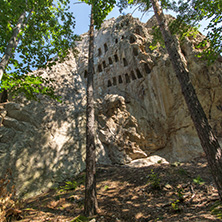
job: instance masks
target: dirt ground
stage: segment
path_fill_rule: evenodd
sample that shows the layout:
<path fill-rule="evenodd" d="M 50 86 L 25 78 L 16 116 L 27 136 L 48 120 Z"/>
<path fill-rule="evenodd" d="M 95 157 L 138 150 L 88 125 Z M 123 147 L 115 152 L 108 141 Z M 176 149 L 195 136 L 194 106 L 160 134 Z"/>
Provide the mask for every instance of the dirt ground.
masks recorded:
<path fill-rule="evenodd" d="M 219 201 L 218 195 L 214 185 L 212 177 L 207 166 L 205 158 L 200 158 L 187 163 L 176 163 L 169 165 L 159 163 L 152 166 L 140 168 L 134 168 L 123 166 L 97 166 L 97 191 L 100 210 L 98 215 L 89 219 L 94 222 L 142 222 L 149 221 L 154 222 L 161 221 L 165 222 L 174 221 L 197 221 L 201 222 L 208 221 L 222 221 L 212 214 L 212 210 Z M 63 184 L 59 187 L 25 201 L 21 210 L 22 213 L 19 221 L 23 222 L 34 221 L 32 222 L 49 221 L 54 222 L 65 221 L 69 222 L 74 221 L 80 222 L 84 220 L 75 220 L 73 219 L 83 214 L 84 200 L 84 171 L 78 177 L 71 179 L 77 181 L 78 187 L 74 190 L 76 183 Z M 221 208 L 217 208 L 217 213 L 222 212 Z"/>

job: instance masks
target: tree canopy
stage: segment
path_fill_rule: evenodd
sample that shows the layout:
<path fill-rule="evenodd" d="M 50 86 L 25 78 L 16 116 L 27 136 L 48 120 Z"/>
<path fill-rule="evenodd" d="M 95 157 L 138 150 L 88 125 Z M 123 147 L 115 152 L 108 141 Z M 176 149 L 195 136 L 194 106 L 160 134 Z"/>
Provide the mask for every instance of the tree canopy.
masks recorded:
<path fill-rule="evenodd" d="M 208 0 L 187 0 L 183 1 L 179 0 L 177 4 L 175 2 L 172 8 L 174 11 L 178 13 L 178 19 L 182 20 L 186 23 L 192 26 L 198 26 L 200 22 L 204 20 L 208 23 L 205 29 L 207 31 L 207 35 L 205 39 L 199 46 L 205 48 L 202 54 L 210 63 L 214 61 L 222 52 L 222 1 L 220 0 L 206 1 Z M 211 45 L 207 45 L 208 42 Z"/>
<path fill-rule="evenodd" d="M 7 52 L 13 37 L 18 42 L 17 46 L 12 48 L 5 68 L 4 66 L 4 76 L 1 83 L 1 89 L 8 89 L 15 93 L 24 92 L 27 97 L 37 99 L 36 94 L 40 93 L 52 96 L 54 90 L 49 87 L 43 87 L 44 84 L 48 85 L 49 80 L 45 79 L 40 76 L 29 75 L 29 76 L 23 74 L 30 72 L 34 69 L 45 68 L 46 66 L 51 67 L 57 60 L 62 61 L 66 56 L 70 49 L 74 49 L 74 43 L 77 37 L 74 33 L 75 22 L 73 14 L 68 11 L 70 0 L 59 0 L 55 1 L 51 0 L 28 0 L 24 1 L 16 0 L 0 0 L 1 9 L 0 10 L 0 55 L 2 55 L 1 62 L 8 51 Z M 15 37 L 15 32 L 22 14 L 26 15 L 20 28 Z"/>
<path fill-rule="evenodd" d="M 114 7 L 116 3 L 116 1 L 114 0 L 109 0 L 111 1 L 106 0 L 102 1 L 92 0 L 80 0 L 85 3 L 91 5 L 93 4 L 93 10 L 94 20 L 94 24 L 98 30 L 100 28 L 102 23 L 107 16 L 112 10 Z"/>
<path fill-rule="evenodd" d="M 203 49 L 203 52 L 198 55 L 198 56 L 208 60 L 209 65 L 210 64 L 215 61 L 222 52 L 222 1 L 218 0 L 211 1 L 203 0 L 181 0 L 177 1 L 173 0 L 160 0 L 161 8 L 174 11 L 177 15 L 177 19 L 169 24 L 169 28 L 172 34 L 176 34 L 183 38 L 188 35 L 195 35 L 202 21 L 206 21 L 207 25 L 204 30 L 207 31 L 207 35 L 205 39 L 198 46 Z M 121 4 L 121 7 L 125 8 L 131 5 L 137 5 L 139 11 L 146 12 L 153 7 L 150 0 L 120 0 Z M 164 46 L 160 31 L 156 29 L 154 33 L 156 40 L 160 41 L 161 45 Z"/>

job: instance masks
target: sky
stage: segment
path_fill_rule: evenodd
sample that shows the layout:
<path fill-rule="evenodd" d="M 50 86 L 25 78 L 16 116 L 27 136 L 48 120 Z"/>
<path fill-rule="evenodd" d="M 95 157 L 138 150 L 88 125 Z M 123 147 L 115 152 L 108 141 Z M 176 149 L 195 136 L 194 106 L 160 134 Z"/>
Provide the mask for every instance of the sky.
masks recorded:
<path fill-rule="evenodd" d="M 71 4 L 71 9 L 70 9 L 73 13 L 75 17 L 76 23 L 75 30 L 75 34 L 77 34 L 79 35 L 87 32 L 89 28 L 90 14 L 90 6 L 77 0 L 73 0 Z M 145 22 L 154 15 L 153 11 L 152 10 L 147 13 L 144 14 L 137 10 L 134 10 L 137 8 L 135 7 L 123 11 L 125 14 L 130 13 L 134 16 L 133 17 L 139 18 L 142 22 Z M 106 20 L 111 18 L 114 17 L 116 18 L 121 15 L 119 11 L 118 7 L 115 7 L 111 13 L 107 16 Z M 199 30 L 205 34 L 203 30 L 207 23 L 203 21 L 201 29 Z M 168 11 L 164 13 L 170 14 L 175 16 L 175 13 Z"/>
<path fill-rule="evenodd" d="M 72 2 L 71 5 L 71 10 L 73 13 L 75 17 L 76 21 L 75 33 L 78 34 L 82 34 L 88 31 L 90 18 L 90 8 L 87 4 L 83 3 L 79 3 L 79 1 L 78 0 L 74 0 L 74 5 Z M 149 18 L 153 16 L 153 14 L 152 12 L 144 14 L 144 15 L 140 12 L 137 10 L 135 10 L 136 7 L 122 11 L 126 14 L 129 13 L 133 13 L 133 17 L 139 18 L 142 22 L 146 22 Z M 106 20 L 111 18 L 114 17 L 116 18 L 121 15 L 117 6 L 110 13 L 107 17 Z M 142 21 L 141 19 L 142 16 Z"/>

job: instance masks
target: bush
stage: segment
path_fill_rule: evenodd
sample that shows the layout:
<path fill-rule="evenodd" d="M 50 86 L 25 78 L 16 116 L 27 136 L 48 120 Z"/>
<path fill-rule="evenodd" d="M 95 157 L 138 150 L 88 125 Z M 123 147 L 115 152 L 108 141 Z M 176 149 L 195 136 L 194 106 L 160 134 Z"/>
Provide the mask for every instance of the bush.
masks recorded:
<path fill-rule="evenodd" d="M 156 190 L 159 190 L 161 188 L 160 183 L 160 179 L 158 175 L 159 174 L 156 174 L 153 170 L 152 168 L 150 175 L 149 173 L 148 177 L 149 177 L 148 183 L 150 183 L 151 187 Z"/>

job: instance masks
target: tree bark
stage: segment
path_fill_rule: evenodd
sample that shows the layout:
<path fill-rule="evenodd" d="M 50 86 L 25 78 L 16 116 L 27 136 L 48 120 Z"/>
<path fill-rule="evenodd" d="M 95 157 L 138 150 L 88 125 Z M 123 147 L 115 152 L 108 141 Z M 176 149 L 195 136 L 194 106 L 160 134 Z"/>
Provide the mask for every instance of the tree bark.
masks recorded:
<path fill-rule="evenodd" d="M 93 85 L 94 63 L 94 28 L 93 7 L 92 3 L 91 10 L 90 26 L 89 35 L 89 52 L 88 65 L 87 88 L 87 106 L 86 117 L 87 115 L 86 124 L 86 170 L 85 193 L 85 197 L 84 214 L 87 216 L 91 216 L 96 214 L 98 209 L 98 204 L 96 194 L 96 159 L 95 136 L 95 119 L 94 110 Z"/>
<path fill-rule="evenodd" d="M 26 11 L 23 12 L 20 16 L 18 20 L 18 22 L 16 26 L 13 31 L 11 39 L 10 39 L 0 63 L 0 82 L 2 78 L 6 67 L 8 65 L 9 61 L 13 56 L 14 52 L 18 45 L 20 38 L 18 38 L 18 35 L 22 30 L 27 23 L 30 18 L 31 18 L 31 15 L 32 9 L 29 13 L 28 17 L 26 19 Z"/>
<path fill-rule="evenodd" d="M 186 69 L 179 53 L 176 47 L 176 44 L 169 30 L 165 17 L 161 8 L 159 4 L 158 0 L 151 0 L 153 7 L 162 35 L 164 39 L 166 48 L 173 66 L 175 72 L 180 84 L 182 92 L 195 127 L 203 149 L 206 155 L 207 160 L 213 176 L 215 183 L 217 187 L 220 199 L 222 200 L 222 151 L 218 141 L 211 127 L 208 122 L 206 115 L 200 103 L 194 88 L 189 77 L 189 73 Z"/>
<path fill-rule="evenodd" d="M 8 94 L 7 90 L 4 89 L 0 94 L 0 103 L 4 103 L 8 101 Z"/>

